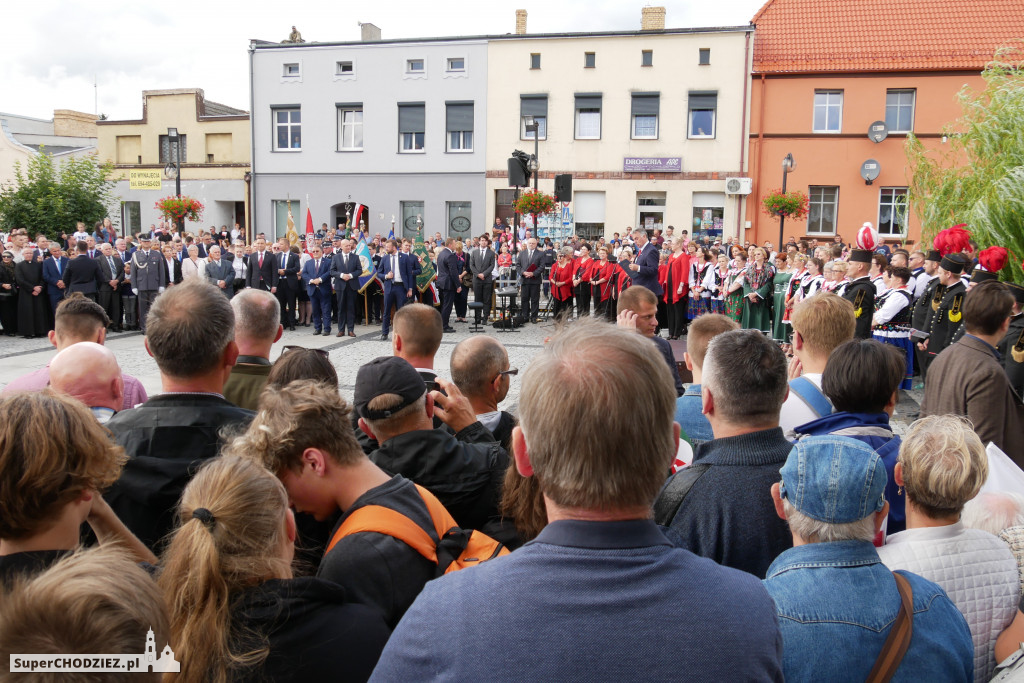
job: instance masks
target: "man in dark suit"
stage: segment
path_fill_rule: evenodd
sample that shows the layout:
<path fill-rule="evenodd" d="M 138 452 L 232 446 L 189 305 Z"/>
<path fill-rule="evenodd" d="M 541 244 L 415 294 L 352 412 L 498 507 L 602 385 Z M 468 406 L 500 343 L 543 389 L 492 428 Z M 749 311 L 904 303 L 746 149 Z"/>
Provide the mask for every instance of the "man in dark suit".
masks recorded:
<path fill-rule="evenodd" d="M 120 288 L 124 280 L 124 265 L 109 242 L 105 242 L 100 247 L 101 255 L 95 259 L 99 266 L 101 275 L 98 293 L 98 302 L 103 307 L 111 321 L 110 326 L 117 332 L 122 331 L 122 312 Z"/>
<path fill-rule="evenodd" d="M 62 276 L 66 293 L 80 292 L 92 301 L 98 301 L 98 287 L 102 279 L 99 266 L 94 260 L 88 256 L 88 247 L 85 242 L 79 242 L 77 246 L 77 257 L 69 262 Z"/>
<path fill-rule="evenodd" d="M 531 237 L 526 242 L 525 247 L 518 253 L 517 262 L 521 287 L 522 310 L 526 322 L 539 322 L 539 303 L 544 257 L 544 253 L 537 248 L 537 239 Z"/>
<path fill-rule="evenodd" d="M 277 295 L 281 303 L 281 324 L 294 332 L 297 318 L 297 298 L 299 289 L 300 255 L 291 253 L 287 238 L 282 238 L 280 251 L 277 257 L 278 288 Z"/>
<path fill-rule="evenodd" d="M 658 280 L 660 258 L 658 249 L 649 242 L 646 231 L 642 229 L 635 229 L 632 234 L 635 244 L 636 255 L 633 262 L 629 267 L 633 272 L 632 285 L 642 286 L 650 290 L 657 296 L 662 296 L 663 290 Z"/>
<path fill-rule="evenodd" d="M 312 320 L 315 328 L 314 335 L 329 335 L 331 331 L 331 280 L 333 260 L 324 257 L 321 247 L 314 242 L 309 254 L 313 257 L 304 264 L 300 278 L 306 287 L 312 307 Z M 343 333 L 339 331 L 339 336 Z"/>
<path fill-rule="evenodd" d="M 383 284 L 384 294 L 384 307 L 382 311 L 382 331 L 381 340 L 387 340 L 390 332 L 391 316 L 391 307 L 393 303 L 397 310 L 406 303 L 407 298 L 412 296 L 415 282 L 414 265 L 416 261 L 415 256 L 400 253 L 395 239 L 389 239 L 386 243 L 387 254 L 382 258 L 376 274 Z M 340 257 L 335 255 L 335 259 Z"/>
<path fill-rule="evenodd" d="M 490 249 L 490 240 L 486 234 L 480 237 L 479 246 L 472 249 L 469 255 L 469 265 L 473 284 L 474 300 L 483 303 L 482 315 L 485 322 L 489 317 L 493 290 L 493 272 L 495 264 L 495 256 L 494 251 Z"/>
<path fill-rule="evenodd" d="M 235 274 L 234 269 L 231 263 L 222 257 L 220 247 L 216 246 L 212 246 L 209 251 L 209 256 L 205 270 L 206 277 L 209 282 L 220 289 L 229 300 L 234 296 L 234 284 Z"/>
<path fill-rule="evenodd" d="M 47 285 L 47 292 L 51 305 L 51 311 L 56 311 L 57 304 L 65 297 L 65 285 L 62 279 L 64 272 L 70 260 L 65 256 L 61 255 L 61 246 L 55 242 L 49 245 L 50 258 L 43 260 L 43 278 Z"/>
<path fill-rule="evenodd" d="M 279 281 L 279 277 L 275 255 L 266 249 L 266 239 L 258 238 L 255 243 L 255 249 L 248 257 L 246 283 L 246 287 L 261 289 L 276 294 Z"/>
<path fill-rule="evenodd" d="M 456 294 L 462 291 L 458 264 L 458 260 L 453 250 L 456 239 L 450 237 L 445 240 L 445 245 L 438 256 L 437 267 L 437 283 L 441 298 L 441 316 L 443 324 L 443 331 L 448 334 L 456 330 L 450 326 L 450 317 Z"/>
<path fill-rule="evenodd" d="M 338 329 L 337 336 L 341 337 L 347 332 L 348 336 L 355 337 L 354 331 L 355 317 L 355 303 L 359 288 L 359 276 L 362 272 L 362 265 L 359 256 L 352 252 L 352 242 L 344 239 L 341 243 L 341 253 L 337 254 L 332 258 L 329 271 L 334 284 L 334 291 L 337 298 L 338 322 Z"/>

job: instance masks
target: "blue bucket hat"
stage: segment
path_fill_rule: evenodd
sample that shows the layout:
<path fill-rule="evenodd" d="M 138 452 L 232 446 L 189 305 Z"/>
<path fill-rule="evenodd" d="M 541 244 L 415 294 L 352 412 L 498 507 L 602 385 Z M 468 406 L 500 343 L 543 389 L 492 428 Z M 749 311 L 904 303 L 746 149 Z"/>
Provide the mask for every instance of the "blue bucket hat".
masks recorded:
<path fill-rule="evenodd" d="M 828 524 L 841 524 L 859 521 L 882 509 L 885 503 L 884 492 L 887 482 L 887 475 L 881 457 L 863 442 L 847 437 L 826 435 L 803 438 L 794 446 L 781 470 L 780 495 L 804 515 Z"/>

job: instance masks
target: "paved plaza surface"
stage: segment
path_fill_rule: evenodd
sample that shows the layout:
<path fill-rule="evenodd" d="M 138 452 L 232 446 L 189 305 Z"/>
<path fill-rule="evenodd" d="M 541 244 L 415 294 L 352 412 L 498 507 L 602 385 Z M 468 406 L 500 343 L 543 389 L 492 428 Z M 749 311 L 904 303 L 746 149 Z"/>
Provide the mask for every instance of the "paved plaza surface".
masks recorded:
<path fill-rule="evenodd" d="M 357 369 L 375 357 L 391 354 L 391 341 L 380 341 L 380 326 L 356 325 L 356 338 L 335 336 L 336 330 L 329 336 L 314 336 L 312 328 L 299 327 L 293 332 L 285 330 L 281 340 L 272 347 L 271 360 L 275 360 L 287 345 L 326 349 L 339 377 L 342 395 L 348 400 L 352 400 Z M 46 338 L 31 339 L 0 337 L 0 388 L 18 376 L 45 366 L 57 352 Z M 142 333 L 137 332 L 108 334 L 106 345 L 113 350 L 123 371 L 138 378 L 150 396 L 161 392 L 160 376 L 155 362 L 145 350 Z M 488 325 L 481 334 L 493 335 L 506 346 L 511 367 L 524 371 L 543 344 L 545 339 L 555 333 L 555 323 L 550 320 L 539 324 L 530 324 L 511 332 L 499 331 Z M 445 334 L 435 360 L 435 368 L 442 377 L 450 378 L 449 365 L 450 355 L 456 343 L 471 336 L 468 324 L 454 323 L 457 333 Z M 893 427 L 897 433 L 902 433 L 910 422 L 908 415 L 917 410 L 923 391 L 915 390 L 903 393 L 893 420 Z M 513 376 L 507 397 L 499 408 L 517 414 L 521 378 Z"/>

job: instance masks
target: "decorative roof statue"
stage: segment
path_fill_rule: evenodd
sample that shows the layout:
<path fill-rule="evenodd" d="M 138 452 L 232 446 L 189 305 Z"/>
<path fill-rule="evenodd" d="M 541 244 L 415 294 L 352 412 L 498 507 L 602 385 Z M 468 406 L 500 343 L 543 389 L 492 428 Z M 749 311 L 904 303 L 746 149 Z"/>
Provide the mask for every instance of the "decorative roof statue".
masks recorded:
<path fill-rule="evenodd" d="M 287 40 L 281 41 L 284 43 L 303 43 L 306 41 L 302 38 L 301 34 L 293 24 L 291 32 Z"/>

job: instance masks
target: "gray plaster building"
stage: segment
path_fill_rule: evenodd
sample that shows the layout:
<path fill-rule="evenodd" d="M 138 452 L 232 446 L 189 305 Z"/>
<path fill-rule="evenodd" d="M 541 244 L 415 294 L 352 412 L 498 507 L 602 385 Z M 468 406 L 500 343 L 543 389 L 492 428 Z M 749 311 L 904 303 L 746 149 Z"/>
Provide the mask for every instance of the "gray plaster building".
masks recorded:
<path fill-rule="evenodd" d="M 439 233 L 459 237 L 477 234 L 485 228 L 485 133 L 488 67 L 486 39 L 381 40 L 378 28 L 365 24 L 362 41 L 329 43 L 251 43 L 252 211 L 255 231 L 277 236 L 285 233 L 289 207 L 300 232 L 304 229 L 307 206 L 318 230 L 324 222 L 333 228 L 350 214 L 361 218 L 370 234 L 388 235 L 394 220 L 396 236 Z"/>

